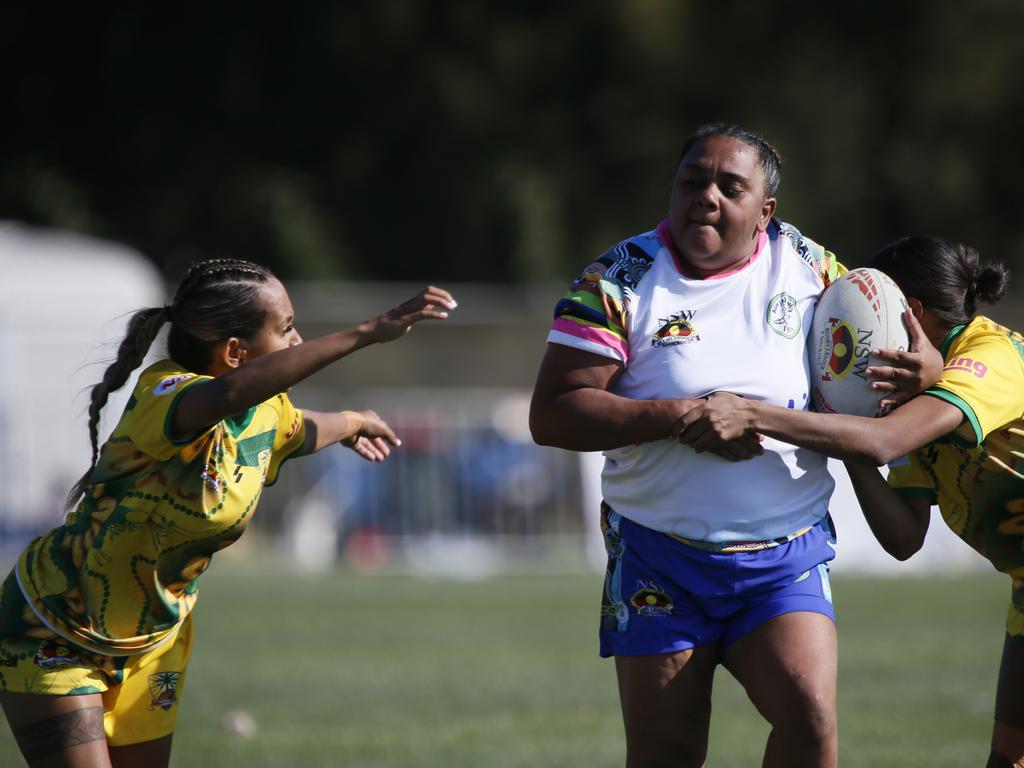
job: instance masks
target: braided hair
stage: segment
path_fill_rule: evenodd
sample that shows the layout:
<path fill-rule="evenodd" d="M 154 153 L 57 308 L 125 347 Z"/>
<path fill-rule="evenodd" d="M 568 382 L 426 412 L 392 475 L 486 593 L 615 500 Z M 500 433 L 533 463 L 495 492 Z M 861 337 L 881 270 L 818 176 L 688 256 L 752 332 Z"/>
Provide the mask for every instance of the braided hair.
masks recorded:
<path fill-rule="evenodd" d="M 1009 272 L 1002 262 L 981 263 L 978 252 L 974 248 L 932 236 L 917 235 L 904 238 L 882 248 L 871 257 L 868 265 L 882 271 L 891 277 L 906 295 L 918 298 L 924 307 L 933 312 L 946 329 L 969 323 L 977 313 L 977 300 L 992 303 L 999 301 L 1007 290 Z"/>
<path fill-rule="evenodd" d="M 169 321 L 168 350 L 170 357 L 189 371 L 204 371 L 211 362 L 214 343 L 229 337 L 250 338 L 260 330 L 266 320 L 267 310 L 262 297 L 263 285 L 275 277 L 269 270 L 259 265 L 239 259 L 215 259 L 194 263 L 183 274 L 171 305 L 142 309 L 130 318 L 126 334 L 119 347 L 116 358 L 90 392 L 89 419 L 88 425 L 92 452 L 92 463 L 68 494 L 65 508 L 71 508 L 83 494 L 99 458 L 98 429 L 100 414 L 111 393 L 121 388 L 142 362 L 164 324 Z"/>
<path fill-rule="evenodd" d="M 736 139 L 756 150 L 760 168 L 764 176 L 765 184 L 765 193 L 767 198 L 775 197 L 781 183 L 781 173 L 782 159 L 777 149 L 761 136 L 745 128 L 731 123 L 717 122 L 699 126 L 684 144 L 679 159 L 679 163 L 694 145 L 706 139 L 719 136 Z"/>

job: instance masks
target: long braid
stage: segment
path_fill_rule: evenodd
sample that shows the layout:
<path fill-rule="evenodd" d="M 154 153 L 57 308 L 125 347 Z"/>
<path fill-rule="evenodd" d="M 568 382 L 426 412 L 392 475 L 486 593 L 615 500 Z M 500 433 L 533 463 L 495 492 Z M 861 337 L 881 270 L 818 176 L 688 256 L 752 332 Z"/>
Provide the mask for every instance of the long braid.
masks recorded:
<path fill-rule="evenodd" d="M 118 390 L 124 385 L 133 371 L 140 365 L 164 323 L 168 320 L 168 309 L 163 307 L 142 309 L 133 315 L 129 322 L 127 332 L 119 347 L 115 361 L 106 369 L 101 381 L 91 389 L 88 424 L 92 453 L 92 459 L 89 468 L 70 491 L 66 500 L 66 508 L 71 508 L 81 496 L 98 461 L 98 427 L 101 412 L 108 400 L 110 393 Z"/>

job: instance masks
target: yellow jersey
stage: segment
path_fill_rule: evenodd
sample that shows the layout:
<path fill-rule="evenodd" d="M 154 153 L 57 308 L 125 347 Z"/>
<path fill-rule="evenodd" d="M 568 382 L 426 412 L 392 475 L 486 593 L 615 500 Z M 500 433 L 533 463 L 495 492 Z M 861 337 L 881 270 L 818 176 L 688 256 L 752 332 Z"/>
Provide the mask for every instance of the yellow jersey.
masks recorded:
<path fill-rule="evenodd" d="M 940 347 L 945 363 L 940 380 L 924 394 L 939 398 L 958 407 L 965 417 L 959 429 L 890 465 L 889 482 L 901 495 L 922 495 L 938 506 L 949 527 L 1001 571 L 1017 578 L 1024 577 L 1024 337 L 980 315 L 966 325 L 952 329 Z"/>
<path fill-rule="evenodd" d="M 210 377 L 185 371 L 176 363 L 165 359 L 143 371 L 119 422 L 102 448 L 82 501 L 59 528 L 30 542 L 14 569 L 29 608 L 44 625 L 77 646 L 102 655 L 123 656 L 147 652 L 169 638 L 193 608 L 198 594 L 197 577 L 208 568 L 213 553 L 239 539 L 247 526 L 263 488 L 275 481 L 281 463 L 301 447 L 306 436 L 303 417 L 285 394 L 279 394 L 233 418 L 225 419 L 184 440 L 173 440 L 168 433 L 174 410 L 184 391 Z"/>

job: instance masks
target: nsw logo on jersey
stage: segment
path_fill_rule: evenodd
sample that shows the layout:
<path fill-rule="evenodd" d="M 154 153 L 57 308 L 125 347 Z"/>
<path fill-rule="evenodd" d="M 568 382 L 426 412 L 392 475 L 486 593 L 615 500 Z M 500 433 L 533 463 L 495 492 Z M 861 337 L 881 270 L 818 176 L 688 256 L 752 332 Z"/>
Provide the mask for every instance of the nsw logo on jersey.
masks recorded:
<path fill-rule="evenodd" d="M 657 332 L 652 338 L 651 347 L 663 347 L 698 342 L 700 338 L 692 322 L 697 310 L 682 310 L 671 314 L 668 318 L 659 318 L 661 326 Z"/>

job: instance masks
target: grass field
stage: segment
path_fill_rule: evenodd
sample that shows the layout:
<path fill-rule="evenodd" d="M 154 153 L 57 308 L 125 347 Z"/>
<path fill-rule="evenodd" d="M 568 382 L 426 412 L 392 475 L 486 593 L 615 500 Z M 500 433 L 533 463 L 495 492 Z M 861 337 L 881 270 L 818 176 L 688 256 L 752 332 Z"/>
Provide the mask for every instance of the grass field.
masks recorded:
<path fill-rule="evenodd" d="M 621 767 L 624 751 L 612 663 L 597 658 L 595 624 L 600 585 L 599 576 L 512 576 L 474 583 L 418 580 L 399 576 L 362 576 L 341 572 L 318 576 L 260 572 L 256 564 L 221 563 L 205 578 L 196 618 L 197 641 L 175 739 L 173 766 L 355 766 L 374 768 L 550 766 Z M 832 582 L 840 621 L 840 686 L 841 764 L 844 768 L 982 765 L 986 757 L 1008 582 L 996 574 L 972 574 L 957 578 L 885 580 L 846 576 Z M 767 728 L 724 670 L 717 677 L 709 765 L 718 768 L 758 766 Z M 225 712 L 245 709 L 259 726 L 249 739 L 223 731 Z M 20 764 L 9 730 L 0 730 L 0 766 Z"/>

